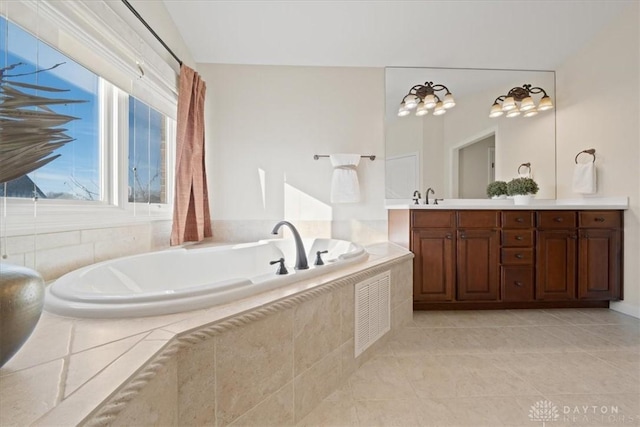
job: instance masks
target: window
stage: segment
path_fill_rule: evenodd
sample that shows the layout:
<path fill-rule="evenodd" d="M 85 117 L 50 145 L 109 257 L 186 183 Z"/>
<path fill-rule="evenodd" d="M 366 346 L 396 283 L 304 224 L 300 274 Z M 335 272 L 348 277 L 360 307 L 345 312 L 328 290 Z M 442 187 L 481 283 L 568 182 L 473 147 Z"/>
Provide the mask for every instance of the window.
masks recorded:
<path fill-rule="evenodd" d="M 128 198 L 128 202 L 165 203 L 166 197 L 166 151 L 165 147 L 166 135 L 166 118 L 160 113 L 134 97 L 129 95 L 129 115 Z"/>
<path fill-rule="evenodd" d="M 38 129 L 41 138 L 47 135 L 61 143 L 70 139 L 51 154 L 57 158 L 39 169 L 8 182 L 6 188 L 8 197 L 32 197 L 35 193 L 39 198 L 56 199 L 101 200 L 100 153 L 99 123 L 100 119 L 100 78 L 96 75 L 9 21 L 0 16 L 0 32 L 4 37 L 0 37 L 0 67 L 2 71 L 2 97 L 19 97 L 20 104 L 12 111 L 19 112 L 57 113 L 59 121 L 34 117 L 16 119 L 12 112 L 5 110 L 2 119 L 9 120 L 14 126 L 12 135 L 17 139 Z M 11 132 L 9 124 L 5 123 L 4 137 Z M 4 196 L 5 187 L 1 186 L 0 195 Z"/>
<path fill-rule="evenodd" d="M 40 116 L 60 118 L 44 130 L 63 136 L 61 142 L 49 156 L 56 158 L 47 164 L 0 186 L 0 228 L 10 235 L 32 232 L 36 223 L 38 230 L 59 230 L 127 223 L 135 217 L 170 219 L 171 213 L 175 127 L 175 108 L 177 103 L 175 70 L 145 50 L 146 71 L 142 77 L 136 64 L 132 61 L 143 42 L 133 36 L 116 15 L 109 13 L 111 2 L 47 2 L 47 8 L 37 8 L 38 3 L 21 2 L 12 5 L 14 22 L 0 14 L 0 103 L 19 91 L 21 97 L 29 101 L 18 106 L 0 109 L 0 138 L 9 135 L 7 128 L 15 125 L 16 117 L 25 116 L 32 120 L 22 130 L 38 128 Z M 36 32 L 45 35 L 50 45 L 35 36 Z M 37 195 L 37 210 L 31 200 Z M 120 87 L 136 94 L 132 96 Z"/>

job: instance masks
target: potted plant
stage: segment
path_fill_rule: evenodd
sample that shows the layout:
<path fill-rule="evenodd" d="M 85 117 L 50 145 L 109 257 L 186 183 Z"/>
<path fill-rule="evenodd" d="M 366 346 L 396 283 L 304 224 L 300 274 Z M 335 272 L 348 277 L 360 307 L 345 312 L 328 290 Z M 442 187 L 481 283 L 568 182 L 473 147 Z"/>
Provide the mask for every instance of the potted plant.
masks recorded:
<path fill-rule="evenodd" d="M 486 193 L 490 198 L 495 199 L 505 199 L 507 194 L 507 184 L 505 181 L 501 181 L 497 180 L 488 184 L 486 189 Z"/>
<path fill-rule="evenodd" d="M 532 178 L 526 177 L 521 177 L 513 179 L 507 183 L 507 194 L 513 197 L 514 204 L 528 204 L 533 195 L 537 194 L 539 188 L 537 183 Z"/>

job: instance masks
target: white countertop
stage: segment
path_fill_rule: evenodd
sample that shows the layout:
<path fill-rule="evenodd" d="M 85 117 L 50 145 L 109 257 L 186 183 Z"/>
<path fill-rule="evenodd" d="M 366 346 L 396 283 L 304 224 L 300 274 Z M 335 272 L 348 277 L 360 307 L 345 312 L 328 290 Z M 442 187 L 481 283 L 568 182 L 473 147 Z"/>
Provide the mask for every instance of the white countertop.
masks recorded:
<path fill-rule="evenodd" d="M 530 203 L 525 205 L 515 205 L 512 199 L 447 199 L 439 201 L 435 206 L 431 200 L 429 205 L 423 204 L 416 205 L 412 200 L 408 199 L 385 200 L 385 209 L 392 210 L 489 210 L 495 209 L 502 210 L 597 210 L 604 209 L 621 210 L 628 209 L 629 205 L 628 197 L 596 197 L 592 198 L 564 199 L 532 199 Z M 424 203 L 423 199 L 420 203 Z"/>

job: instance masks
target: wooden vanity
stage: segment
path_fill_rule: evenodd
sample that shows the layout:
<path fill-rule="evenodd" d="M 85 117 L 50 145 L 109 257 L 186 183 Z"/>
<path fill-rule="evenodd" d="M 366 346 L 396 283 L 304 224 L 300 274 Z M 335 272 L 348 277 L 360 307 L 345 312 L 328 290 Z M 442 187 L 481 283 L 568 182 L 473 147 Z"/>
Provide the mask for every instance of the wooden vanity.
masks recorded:
<path fill-rule="evenodd" d="M 548 308 L 557 307 L 608 307 L 609 301 L 623 299 L 622 273 L 623 247 L 623 209 L 609 209 L 540 209 L 533 205 L 526 209 L 503 207 L 499 209 L 411 209 L 389 209 L 389 240 L 407 248 L 414 253 L 413 291 L 414 309 Z"/>

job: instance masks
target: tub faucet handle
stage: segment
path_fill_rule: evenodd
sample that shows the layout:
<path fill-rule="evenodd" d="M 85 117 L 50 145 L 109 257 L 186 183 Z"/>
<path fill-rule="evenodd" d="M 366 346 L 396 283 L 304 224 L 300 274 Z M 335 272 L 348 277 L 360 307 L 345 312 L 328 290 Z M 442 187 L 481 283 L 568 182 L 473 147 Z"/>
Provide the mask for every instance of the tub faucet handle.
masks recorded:
<path fill-rule="evenodd" d="M 288 274 L 288 270 L 286 268 L 284 264 L 285 260 L 284 258 L 280 258 L 280 259 L 272 261 L 270 261 L 270 265 L 275 265 L 273 264 L 279 263 L 280 264 L 276 272 L 276 275 L 284 275 Z"/>
<path fill-rule="evenodd" d="M 321 255 L 324 254 L 328 253 L 328 250 L 323 250 L 325 251 L 317 251 L 316 254 L 316 259 L 314 263 L 315 266 L 319 266 L 324 265 Z"/>

